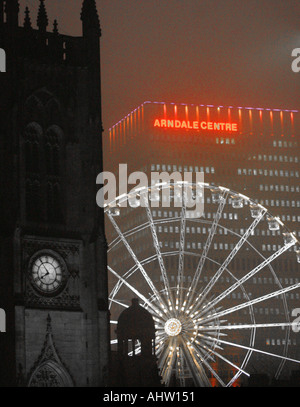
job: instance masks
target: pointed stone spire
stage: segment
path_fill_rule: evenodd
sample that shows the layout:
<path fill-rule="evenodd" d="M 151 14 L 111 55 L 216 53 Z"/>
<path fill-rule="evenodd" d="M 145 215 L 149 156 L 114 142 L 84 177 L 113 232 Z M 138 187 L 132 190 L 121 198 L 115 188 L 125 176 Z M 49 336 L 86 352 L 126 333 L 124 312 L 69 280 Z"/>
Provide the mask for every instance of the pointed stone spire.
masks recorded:
<path fill-rule="evenodd" d="M 40 31 L 45 32 L 46 32 L 47 27 L 48 25 L 48 21 L 47 12 L 45 7 L 44 0 L 40 0 L 40 4 L 38 12 L 37 21 L 37 25 Z"/>
<path fill-rule="evenodd" d="M 84 0 L 83 2 L 81 14 L 81 18 L 83 26 L 83 36 L 92 35 L 94 35 L 100 37 L 101 35 L 101 31 L 99 18 L 98 14 L 95 0 Z"/>
<path fill-rule="evenodd" d="M 34 364 L 34 368 L 27 384 L 28 387 L 44 387 L 49 386 L 50 381 L 49 380 L 49 376 L 47 364 L 51 361 L 57 368 L 58 374 L 53 368 L 51 371 L 54 379 L 53 383 L 55 382 L 56 376 L 62 384 L 62 387 L 74 387 L 74 383 L 72 378 L 70 374 L 63 363 L 60 357 L 56 348 L 52 332 L 51 319 L 50 315 L 48 313 L 47 321 L 47 325 L 45 338 L 43 346 L 40 354 Z"/>
<path fill-rule="evenodd" d="M 28 7 L 26 5 L 25 11 L 24 26 L 23 24 L 24 28 L 24 29 L 29 30 L 33 29 L 32 28 L 30 16 L 30 12 Z"/>
<path fill-rule="evenodd" d="M 47 319 L 47 324 L 46 333 L 48 334 L 52 334 L 52 322 L 50 314 L 48 314 Z"/>
<path fill-rule="evenodd" d="M 5 6 L 6 19 L 7 23 L 10 27 L 15 29 L 18 28 L 18 23 L 19 5 L 19 1 L 17 0 L 9 0 L 11 1 L 6 1 Z"/>
<path fill-rule="evenodd" d="M 56 35 L 58 35 L 58 23 L 56 19 L 55 18 L 53 25 L 53 33 Z"/>

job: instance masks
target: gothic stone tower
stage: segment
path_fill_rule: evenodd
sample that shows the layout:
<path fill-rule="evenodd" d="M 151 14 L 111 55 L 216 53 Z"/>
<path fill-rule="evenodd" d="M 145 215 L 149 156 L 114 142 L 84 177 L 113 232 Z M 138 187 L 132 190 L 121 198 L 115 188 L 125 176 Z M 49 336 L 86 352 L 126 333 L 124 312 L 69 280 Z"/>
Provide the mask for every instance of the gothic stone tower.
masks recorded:
<path fill-rule="evenodd" d="M 20 385 L 25 386 L 104 386 L 106 381 L 109 343 L 106 259 L 106 246 L 103 211 L 96 206 L 96 176 L 102 169 L 102 133 L 100 77 L 100 27 L 95 0 L 83 0 L 81 16 L 84 35 L 78 38 L 60 34 L 55 20 L 52 32 L 47 31 L 48 19 L 44 0 L 40 0 L 36 29 L 32 28 L 29 10 L 26 8 L 23 27 L 19 26 L 19 5 L 17 0 L 0 0 L 0 45 L 7 53 L 7 73 L 0 73 L 0 163 L 1 215 L 0 228 L 0 307 L 6 311 L 6 333 L 0 333 L 0 386 Z"/>

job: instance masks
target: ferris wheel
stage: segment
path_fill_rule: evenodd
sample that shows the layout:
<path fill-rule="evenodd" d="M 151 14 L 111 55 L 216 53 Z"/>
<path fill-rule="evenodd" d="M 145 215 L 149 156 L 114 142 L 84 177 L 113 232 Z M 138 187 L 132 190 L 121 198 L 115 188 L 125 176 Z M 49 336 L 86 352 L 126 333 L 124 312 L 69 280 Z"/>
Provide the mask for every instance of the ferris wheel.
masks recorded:
<path fill-rule="evenodd" d="M 169 387 L 174 379 L 183 387 L 192 384 L 199 387 L 218 386 L 226 387 L 237 385 L 242 378 L 249 378 L 252 369 L 263 369 L 266 364 L 273 377 L 278 378 L 286 364 L 295 364 L 295 369 L 300 360 L 289 352 L 294 325 L 288 300 L 290 293 L 299 295 L 300 283 L 295 269 L 295 279 L 289 279 L 280 260 L 289 251 L 296 268 L 300 262 L 299 243 L 294 233 L 290 232 L 278 217 L 274 217 L 265 207 L 244 195 L 223 187 L 203 183 L 201 194 L 195 183 L 178 184 L 169 182 L 142 188 L 133 194 L 123 194 L 104 207 L 110 239 L 108 247 L 109 299 L 113 336 L 119 314 L 130 305 L 132 296 L 138 297 L 142 306 L 152 314 L 156 329 L 156 353 L 163 384 Z M 208 203 L 202 217 L 189 217 L 184 197 L 187 190 L 199 199 Z M 174 201 L 179 187 L 184 191 L 181 208 L 177 211 L 162 207 L 162 192 L 168 190 Z M 117 339 L 112 336 L 111 345 L 117 347 Z"/>

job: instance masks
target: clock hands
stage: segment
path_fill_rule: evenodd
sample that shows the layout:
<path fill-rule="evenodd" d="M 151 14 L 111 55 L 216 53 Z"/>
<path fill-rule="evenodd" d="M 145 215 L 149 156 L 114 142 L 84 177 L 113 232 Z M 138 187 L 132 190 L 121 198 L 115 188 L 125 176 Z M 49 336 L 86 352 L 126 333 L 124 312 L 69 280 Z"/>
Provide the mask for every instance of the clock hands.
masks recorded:
<path fill-rule="evenodd" d="M 45 293 L 53 293 L 59 289 L 63 284 L 62 277 L 62 271 L 60 263 L 54 257 L 48 256 L 41 256 L 37 258 L 32 268 L 32 274 L 33 282 L 36 286 L 36 288 Z"/>
<path fill-rule="evenodd" d="M 43 266 L 46 272 L 46 273 L 40 276 L 40 278 L 41 280 L 45 278 L 46 276 L 50 275 L 50 273 L 48 269 L 46 268 L 44 264 L 42 264 L 41 268 Z"/>
<path fill-rule="evenodd" d="M 39 277 L 42 279 L 46 276 L 50 274 L 48 270 L 46 268 L 44 264 L 43 263 L 41 267 L 45 267 L 44 268 L 46 271 L 46 273 Z"/>

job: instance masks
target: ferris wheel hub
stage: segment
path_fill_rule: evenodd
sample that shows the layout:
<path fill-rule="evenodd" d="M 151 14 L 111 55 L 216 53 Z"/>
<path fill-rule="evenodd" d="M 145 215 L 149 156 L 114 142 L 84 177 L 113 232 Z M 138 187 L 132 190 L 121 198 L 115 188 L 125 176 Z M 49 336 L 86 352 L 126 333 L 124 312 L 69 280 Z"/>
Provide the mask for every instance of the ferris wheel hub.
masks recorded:
<path fill-rule="evenodd" d="M 175 318 L 170 318 L 172 319 L 167 320 L 164 327 L 166 334 L 170 336 L 176 336 L 180 334 L 182 329 L 182 325 L 180 321 L 179 320 Z"/>

